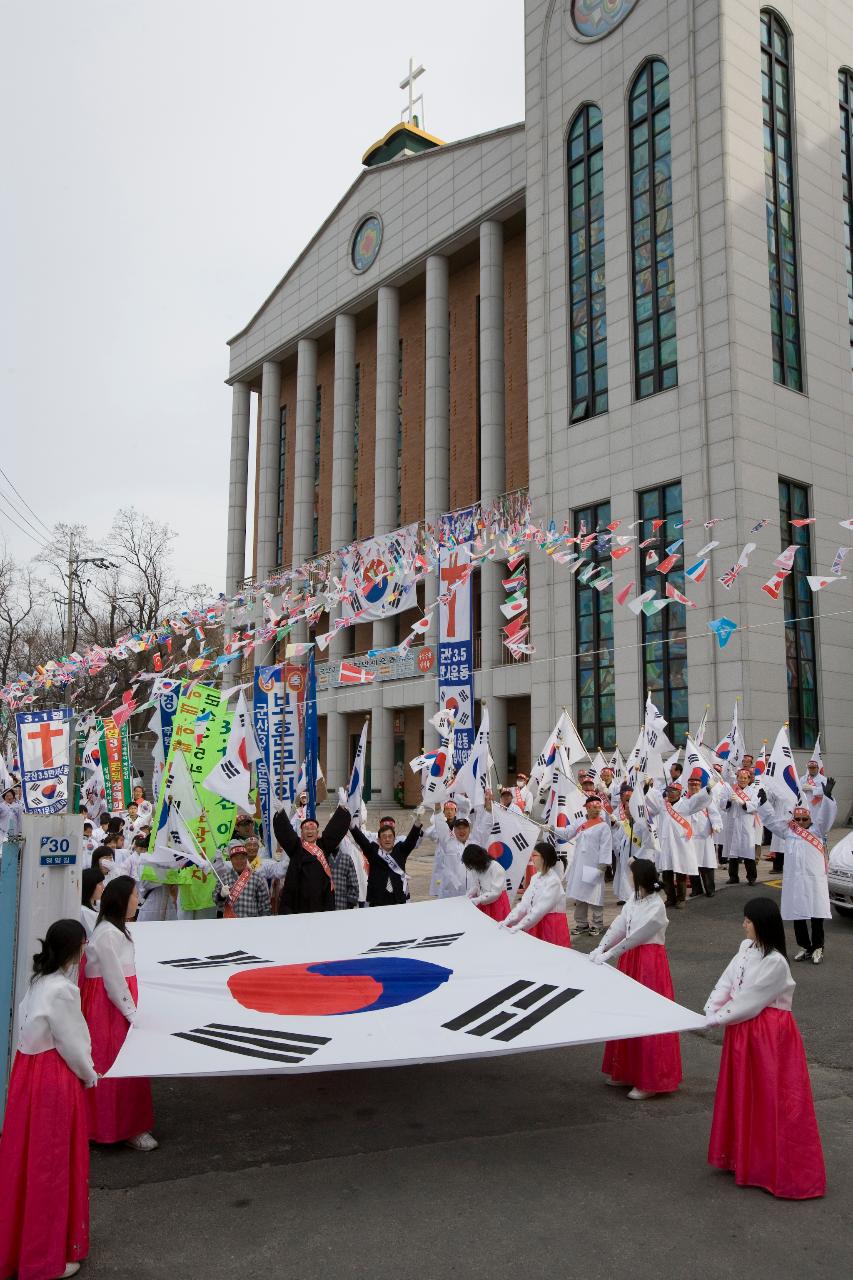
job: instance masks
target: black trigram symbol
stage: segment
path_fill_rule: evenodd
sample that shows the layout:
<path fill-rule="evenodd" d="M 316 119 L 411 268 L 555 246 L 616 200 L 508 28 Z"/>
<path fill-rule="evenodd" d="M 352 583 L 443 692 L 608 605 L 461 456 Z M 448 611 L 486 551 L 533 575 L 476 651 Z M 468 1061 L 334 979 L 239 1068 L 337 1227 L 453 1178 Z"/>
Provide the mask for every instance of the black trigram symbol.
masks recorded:
<path fill-rule="evenodd" d="M 408 939 L 379 942 L 361 954 L 382 954 L 407 949 L 433 949 L 451 945 L 463 936 L 463 932 L 442 935 L 429 935 L 419 939 Z"/>
<path fill-rule="evenodd" d="M 510 842 L 519 852 L 523 852 L 529 847 L 530 841 L 523 833 L 519 832 L 512 836 Z"/>
<path fill-rule="evenodd" d="M 215 954 L 204 957 L 187 957 L 161 961 L 158 963 L 175 968 L 190 970 L 205 969 L 230 966 L 241 966 L 274 963 L 241 950 L 225 953 Z"/>
<path fill-rule="evenodd" d="M 233 762 L 227 759 L 223 759 L 220 763 L 221 770 L 227 778 L 232 779 L 238 777 L 241 772 L 240 767 Z"/>
<path fill-rule="evenodd" d="M 172 1033 L 176 1037 L 233 1054 L 289 1064 L 299 1064 L 330 1042 L 330 1038 L 294 1032 L 213 1023 L 190 1031 Z"/>
<path fill-rule="evenodd" d="M 561 988 L 551 984 L 539 984 L 520 979 L 444 1024 L 445 1029 L 480 1036 L 487 1036 L 500 1042 L 510 1042 L 537 1024 L 581 993 L 579 989 Z"/>

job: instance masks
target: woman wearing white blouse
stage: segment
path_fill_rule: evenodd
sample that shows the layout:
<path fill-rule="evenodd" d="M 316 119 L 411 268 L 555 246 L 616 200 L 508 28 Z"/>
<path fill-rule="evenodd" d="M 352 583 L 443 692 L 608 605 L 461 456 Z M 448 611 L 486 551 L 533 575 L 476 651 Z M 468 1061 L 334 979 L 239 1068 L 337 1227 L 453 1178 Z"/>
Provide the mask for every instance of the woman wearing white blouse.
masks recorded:
<path fill-rule="evenodd" d="M 542 940 L 564 947 L 571 947 L 570 933 L 566 916 L 566 900 L 562 879 L 556 870 L 557 856 L 555 847 L 548 841 L 536 843 L 533 853 L 535 872 L 521 900 L 501 923 L 501 927 L 513 932 L 524 931 Z"/>
<path fill-rule="evenodd" d="M 60 920 L 51 925 L 33 962 L 34 976 L 19 1009 L 19 1044 L 10 1079 L 0 1151 L 0 1276 L 18 1275 L 19 1280 L 48 1280 L 75 1275 L 89 1248 L 89 1154 L 84 1091 L 97 1083 L 88 1029 L 81 1010 L 76 970 L 86 944 L 85 930 L 78 920 Z"/>
<path fill-rule="evenodd" d="M 467 895 L 481 911 L 492 919 L 501 922 L 510 914 L 510 905 L 506 887 L 506 872 L 499 862 L 490 856 L 486 849 L 476 844 L 468 844 L 462 853 L 462 861 L 466 871 L 467 880 L 466 889 Z"/>
<path fill-rule="evenodd" d="M 596 949 L 590 955 L 591 962 L 599 964 L 618 959 L 618 970 L 668 999 L 675 998 L 665 945 L 668 920 L 664 903 L 658 891 L 656 867 L 647 859 L 636 859 L 630 864 L 634 891 Z M 679 1037 L 677 1032 L 612 1041 L 606 1044 L 601 1070 L 610 1077 L 607 1083 L 616 1086 L 632 1086 L 628 1095 L 633 1100 L 644 1100 L 658 1094 L 676 1091 L 683 1079 Z"/>
<path fill-rule="evenodd" d="M 87 959 L 81 1006 L 91 1033 L 93 1058 L 99 1073 L 105 1074 L 116 1059 L 135 1017 L 138 994 L 133 943 L 126 924 L 136 915 L 138 896 L 134 880 L 128 876 L 119 876 L 106 885 L 101 899 L 99 917 L 87 950 Z M 153 1121 L 150 1083 L 142 1079 L 103 1080 L 95 1095 L 88 1099 L 89 1136 L 92 1141 L 109 1144 L 123 1141 L 136 1150 L 149 1152 L 158 1146 L 150 1131 Z"/>
<path fill-rule="evenodd" d="M 737 1185 L 759 1186 L 782 1198 L 806 1199 L 825 1195 L 826 1181 L 822 1149 L 802 1040 L 791 1011 L 794 986 L 786 956 L 784 928 L 778 905 L 770 898 L 755 898 L 744 907 L 744 942 L 716 985 L 705 1006 L 709 1026 L 723 1025 L 725 1033 L 708 1154 L 709 1164 L 734 1172 Z"/>

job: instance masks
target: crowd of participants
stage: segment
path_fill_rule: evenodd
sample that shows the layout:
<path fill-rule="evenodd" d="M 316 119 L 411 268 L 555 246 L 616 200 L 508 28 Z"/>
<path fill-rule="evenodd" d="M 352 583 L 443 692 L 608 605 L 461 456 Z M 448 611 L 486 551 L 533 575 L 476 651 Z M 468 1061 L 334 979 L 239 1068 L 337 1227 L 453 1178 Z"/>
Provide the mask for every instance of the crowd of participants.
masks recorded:
<path fill-rule="evenodd" d="M 667 909 L 681 910 L 689 898 L 713 897 L 718 867 L 737 885 L 743 864 L 747 885 L 755 885 L 762 843 L 768 834 L 774 870 L 783 870 L 781 909 L 768 897 L 753 897 L 744 905 L 744 939 L 705 1003 L 707 1026 L 725 1029 L 708 1156 L 710 1164 L 734 1172 L 738 1184 L 759 1186 L 780 1197 L 806 1199 L 825 1194 L 825 1171 L 804 1050 L 791 1012 L 794 983 L 788 963 L 783 919 L 794 922 L 798 961 L 823 961 L 823 921 L 830 916 L 824 841 L 835 820 L 834 782 L 811 760 L 800 783 L 804 803 L 785 807 L 763 788 L 748 755 L 735 770 L 718 761 L 719 785 L 710 787 L 698 772 L 683 785 L 681 764 L 673 763 L 665 780 L 639 782 L 642 804 L 631 803 L 633 788 L 607 768 L 579 779 L 586 812 L 566 827 L 544 830 L 532 853 L 520 899 L 511 906 L 505 872 L 487 852 L 496 804 L 529 816 L 538 798 L 525 775 L 473 808 L 463 799 L 436 805 L 427 829 L 422 805 L 404 836 L 388 814 L 370 831 L 364 806 L 353 818 L 344 794 L 322 829 L 303 796 L 274 814 L 274 852 L 266 857 L 253 816 L 238 814 L 231 840 L 208 872 L 186 867 L 170 884 L 143 874 L 154 809 L 139 786 L 126 812 L 84 821 L 81 918 L 53 923 L 33 961 L 33 978 L 20 1010 L 20 1041 L 11 1076 L 0 1153 L 0 1279 L 43 1280 L 74 1275 L 88 1252 L 88 1143 L 124 1144 L 141 1153 L 156 1150 L 149 1081 L 104 1079 L 136 1017 L 138 995 L 131 922 L 146 920 L 244 918 L 403 904 L 411 898 L 407 862 L 424 837 L 436 842 L 430 894 L 437 898 L 465 896 L 500 928 L 570 949 L 573 935 L 601 939 L 587 957 L 594 966 L 614 962 L 622 972 L 670 1000 L 675 998 L 666 947 Z M 609 1085 L 626 1088 L 636 1102 L 678 1090 L 683 1078 L 678 1034 L 619 1040 L 606 1044 L 601 1068 Z M 0 806 L 0 838 L 16 835 L 20 825 L 20 796 L 10 787 Z M 602 916 L 608 880 L 621 910 L 606 932 Z M 56 1210 L 47 1226 L 40 1207 L 49 1199 Z M 568 929 L 567 900 L 573 903 L 573 930 Z"/>

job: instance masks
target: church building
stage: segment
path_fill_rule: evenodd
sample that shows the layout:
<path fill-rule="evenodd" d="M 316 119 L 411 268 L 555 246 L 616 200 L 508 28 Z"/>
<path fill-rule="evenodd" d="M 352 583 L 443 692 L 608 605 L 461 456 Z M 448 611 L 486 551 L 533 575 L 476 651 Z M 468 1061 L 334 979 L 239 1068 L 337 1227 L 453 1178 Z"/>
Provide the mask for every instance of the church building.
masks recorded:
<path fill-rule="evenodd" d="M 817 594 L 807 578 L 829 574 L 853 511 L 853 7 L 845 0 L 780 1 L 768 8 L 753 0 L 525 0 L 525 119 L 473 137 L 443 142 L 423 129 L 411 107 L 416 72 L 410 68 L 407 118 L 368 149 L 351 186 L 229 348 L 233 395 L 227 591 L 359 540 L 468 506 L 528 493 L 535 519 L 575 529 L 655 530 L 681 557 L 665 581 L 691 600 L 639 615 L 615 602 L 616 586 L 664 592 L 657 562 L 633 544 L 610 591 L 597 590 L 533 547 L 529 557 L 531 655 L 512 656 L 502 641 L 505 565 L 486 561 L 476 573 L 474 615 L 475 694 L 489 705 L 496 775 L 512 782 L 567 707 L 588 747 L 631 749 L 650 692 L 679 743 L 708 710 L 707 742 L 726 732 L 736 696 L 747 748 L 756 751 L 786 721 L 801 773 L 817 736 L 838 785 L 840 817 L 853 805 L 853 573 Z M 388 663 L 370 684 L 340 686 L 339 667 L 407 635 L 411 614 L 342 631 L 319 661 L 321 752 L 329 787 L 344 783 L 364 718 L 371 720 L 371 787 L 375 799 L 418 803 L 419 787 L 406 762 L 435 740 L 429 721 L 438 706 L 434 627 L 404 661 Z M 774 556 L 798 543 L 791 572 L 767 592 Z M 247 512 L 250 422 L 256 422 L 255 512 Z M 738 623 L 724 649 L 707 624 L 723 616 Z M 713 542 L 711 568 L 694 580 L 684 575 Z M 422 605 L 436 599 L 435 574 L 421 588 Z"/>

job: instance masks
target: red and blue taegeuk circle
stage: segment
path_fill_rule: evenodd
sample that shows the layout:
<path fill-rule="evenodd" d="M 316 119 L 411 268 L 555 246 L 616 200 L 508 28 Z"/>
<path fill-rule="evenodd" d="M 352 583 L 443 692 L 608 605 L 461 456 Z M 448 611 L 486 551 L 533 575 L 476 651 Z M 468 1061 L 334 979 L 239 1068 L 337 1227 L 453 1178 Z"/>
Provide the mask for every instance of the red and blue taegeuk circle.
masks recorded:
<path fill-rule="evenodd" d="M 450 978 L 452 970 L 429 962 L 397 956 L 366 956 L 347 960 L 272 966 L 241 970 L 230 977 L 227 984 L 231 995 L 241 1006 L 255 1011 L 286 1016 L 325 1016 L 369 1012 L 407 1004 L 430 994 Z"/>
<path fill-rule="evenodd" d="M 513 858 L 513 851 L 507 844 L 502 841 L 495 841 L 489 844 L 487 851 L 490 857 L 499 863 L 505 870 L 509 870 L 512 864 Z"/>

